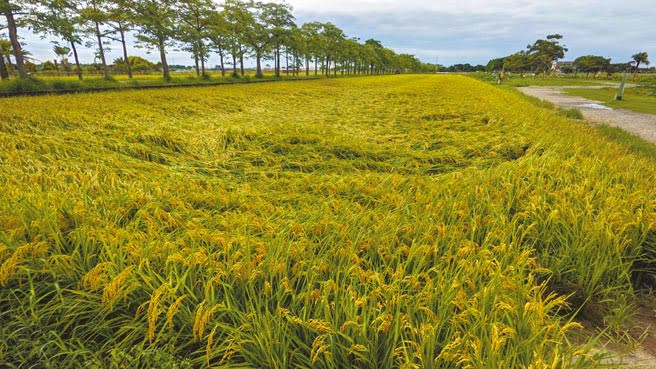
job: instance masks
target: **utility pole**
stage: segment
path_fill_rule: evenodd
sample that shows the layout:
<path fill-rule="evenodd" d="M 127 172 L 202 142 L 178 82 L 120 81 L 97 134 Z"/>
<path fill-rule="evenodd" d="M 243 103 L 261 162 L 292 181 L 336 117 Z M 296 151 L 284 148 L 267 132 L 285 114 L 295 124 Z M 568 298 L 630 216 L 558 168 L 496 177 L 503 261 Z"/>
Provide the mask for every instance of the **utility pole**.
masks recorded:
<path fill-rule="evenodd" d="M 627 67 L 624 72 L 623 77 L 615 96 L 615 100 L 620 102 L 623 98 L 625 86 L 628 77 L 628 73 L 627 72 L 629 68 L 630 67 Z"/>

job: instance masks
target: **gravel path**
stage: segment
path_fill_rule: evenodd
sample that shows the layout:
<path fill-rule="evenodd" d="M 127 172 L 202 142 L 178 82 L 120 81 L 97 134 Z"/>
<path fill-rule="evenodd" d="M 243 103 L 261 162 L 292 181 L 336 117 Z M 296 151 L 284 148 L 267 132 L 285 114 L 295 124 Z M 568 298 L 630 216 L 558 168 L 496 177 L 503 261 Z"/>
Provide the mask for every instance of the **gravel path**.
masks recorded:
<path fill-rule="evenodd" d="M 605 88 L 610 86 L 605 85 L 603 86 L 587 86 L 583 87 L 577 86 L 547 87 L 519 87 L 518 89 L 523 93 L 540 99 L 549 101 L 562 108 L 568 109 L 573 108 L 579 109 L 582 113 L 585 119 L 593 123 L 602 124 L 618 127 L 637 135 L 650 142 L 656 143 L 656 115 L 640 113 L 619 109 L 612 109 L 601 104 L 601 102 L 576 96 L 571 96 L 564 93 L 563 89 L 574 88 Z"/>

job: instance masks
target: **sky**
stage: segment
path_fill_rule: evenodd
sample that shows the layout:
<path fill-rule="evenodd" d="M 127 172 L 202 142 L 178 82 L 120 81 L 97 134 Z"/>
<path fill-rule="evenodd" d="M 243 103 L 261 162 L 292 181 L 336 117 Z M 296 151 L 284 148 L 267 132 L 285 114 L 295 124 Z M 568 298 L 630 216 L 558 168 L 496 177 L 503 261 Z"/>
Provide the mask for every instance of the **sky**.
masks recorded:
<path fill-rule="evenodd" d="M 593 54 L 612 58 L 613 62 L 627 62 L 635 52 L 647 51 L 656 64 L 656 8 L 653 0 L 497 0 L 493 1 L 467 0 L 286 0 L 294 8 L 297 24 L 312 21 L 331 22 L 341 28 L 349 37 L 358 37 L 362 40 L 373 38 L 400 53 L 411 53 L 426 62 L 450 65 L 458 63 L 485 64 L 492 58 L 501 57 L 523 49 L 529 44 L 552 33 L 561 33 L 564 37 L 563 42 L 569 49 L 565 59 L 572 60 L 579 56 Z M 56 40 L 49 37 L 43 39 L 23 29 L 24 40 L 28 48 L 38 60 L 54 59 L 51 42 Z M 192 64 L 190 56 L 184 52 L 170 51 L 169 64 Z M 148 54 L 142 49 L 131 49 L 129 53 L 157 60 L 157 53 Z M 120 57 L 119 45 L 113 45 L 109 60 Z M 80 53 L 84 62 L 90 62 L 93 54 L 90 50 Z M 217 61 L 210 58 L 209 65 L 215 65 Z"/>

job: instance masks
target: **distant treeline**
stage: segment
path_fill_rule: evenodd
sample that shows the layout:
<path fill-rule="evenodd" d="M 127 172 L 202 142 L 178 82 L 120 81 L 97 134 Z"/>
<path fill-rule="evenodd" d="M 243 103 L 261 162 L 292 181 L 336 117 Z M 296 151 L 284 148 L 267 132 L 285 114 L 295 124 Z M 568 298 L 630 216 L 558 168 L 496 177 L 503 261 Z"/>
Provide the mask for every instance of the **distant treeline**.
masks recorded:
<path fill-rule="evenodd" d="M 640 66 L 646 66 L 650 64 L 647 52 L 640 52 L 632 55 L 631 61 L 622 63 L 612 63 L 610 58 L 606 58 L 602 56 L 588 55 L 578 57 L 574 61 L 566 62 L 560 61 L 568 50 L 566 46 L 559 44 L 563 36 L 558 33 L 536 41 L 532 45 L 528 45 L 526 49 L 505 57 L 490 60 L 483 70 L 490 72 L 497 71 L 507 71 L 521 73 L 540 73 L 547 74 L 552 72 L 569 73 L 583 73 L 587 75 L 601 73 L 615 73 L 629 71 L 636 73 L 640 70 Z"/>
<path fill-rule="evenodd" d="M 65 71 L 76 74 L 82 80 L 85 69 L 79 58 L 79 48 L 94 48 L 95 56 L 92 66 L 109 80 L 114 72 L 126 72 L 131 78 L 133 73 L 142 70 L 160 70 L 165 80 L 169 79 L 171 66 L 167 62 L 167 51 L 174 49 L 189 52 L 199 76 L 206 76 L 206 63 L 212 58 L 223 74 L 244 75 L 244 59 L 253 58 L 257 77 L 263 76 L 262 61 L 273 60 L 275 76 L 280 76 L 282 71 L 292 75 L 369 74 L 434 71 L 437 66 L 423 63 L 411 54 L 398 54 L 373 38 L 360 43 L 359 38 L 349 37 L 333 23 L 310 22 L 298 26 L 289 4 L 252 1 L 230 0 L 220 3 L 210 0 L 0 0 L 0 12 L 4 14 L 4 19 L 0 19 L 0 32 L 6 31 L 8 39 L 0 38 L 0 77 L 7 80 L 12 72 L 23 78 L 36 70 Z M 57 39 L 53 48 L 56 59 L 36 65 L 21 40 L 19 33 L 25 27 L 42 36 Z M 127 54 L 130 33 L 136 41 L 134 46 L 156 51 L 159 57 L 157 64 Z M 110 42 L 119 43 L 123 56 L 110 64 L 106 57 Z"/>

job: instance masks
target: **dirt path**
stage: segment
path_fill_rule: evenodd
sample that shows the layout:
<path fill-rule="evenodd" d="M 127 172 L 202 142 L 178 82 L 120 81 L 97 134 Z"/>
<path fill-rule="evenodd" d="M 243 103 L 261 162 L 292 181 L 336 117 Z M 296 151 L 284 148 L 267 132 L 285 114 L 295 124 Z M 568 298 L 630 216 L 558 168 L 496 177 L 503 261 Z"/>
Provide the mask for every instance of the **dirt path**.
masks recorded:
<path fill-rule="evenodd" d="M 579 109 L 582 113 L 585 119 L 593 123 L 604 124 L 621 128 L 627 131 L 637 135 L 650 142 L 656 143 L 656 115 L 640 113 L 619 109 L 614 109 L 604 106 L 601 102 L 576 96 L 571 96 L 564 93 L 564 89 L 571 88 L 605 88 L 610 86 L 608 84 L 603 86 L 587 86 L 583 87 L 577 86 L 545 87 L 519 87 L 518 89 L 523 93 L 540 99 L 549 101 L 562 108 L 568 109 L 573 108 Z"/>

